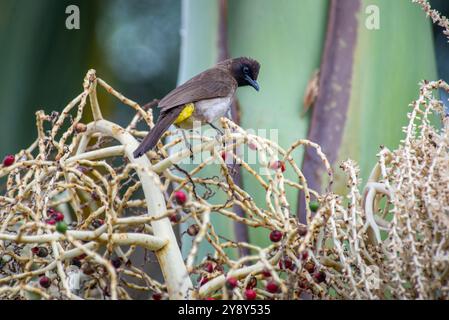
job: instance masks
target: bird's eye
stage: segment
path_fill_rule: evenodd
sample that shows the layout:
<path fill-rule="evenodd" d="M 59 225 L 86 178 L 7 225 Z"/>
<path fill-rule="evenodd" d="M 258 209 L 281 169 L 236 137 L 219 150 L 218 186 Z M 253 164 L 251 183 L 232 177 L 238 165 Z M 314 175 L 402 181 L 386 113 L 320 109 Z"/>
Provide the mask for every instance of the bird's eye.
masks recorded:
<path fill-rule="evenodd" d="M 249 72 L 249 68 L 246 66 L 244 66 L 243 69 L 242 68 L 244 74 L 248 74 Z"/>

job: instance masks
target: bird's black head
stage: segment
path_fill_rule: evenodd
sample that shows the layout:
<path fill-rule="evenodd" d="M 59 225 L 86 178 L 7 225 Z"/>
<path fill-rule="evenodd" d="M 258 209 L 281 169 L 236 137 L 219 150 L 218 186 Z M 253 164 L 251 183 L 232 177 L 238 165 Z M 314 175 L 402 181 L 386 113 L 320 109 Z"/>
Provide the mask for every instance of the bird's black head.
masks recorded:
<path fill-rule="evenodd" d="M 257 78 L 259 73 L 260 65 L 256 60 L 249 58 L 245 57 L 236 58 L 231 60 L 230 70 L 233 77 L 237 80 L 238 86 L 244 86 L 251 85 L 255 90 L 259 91 L 259 86 L 257 82 Z"/>

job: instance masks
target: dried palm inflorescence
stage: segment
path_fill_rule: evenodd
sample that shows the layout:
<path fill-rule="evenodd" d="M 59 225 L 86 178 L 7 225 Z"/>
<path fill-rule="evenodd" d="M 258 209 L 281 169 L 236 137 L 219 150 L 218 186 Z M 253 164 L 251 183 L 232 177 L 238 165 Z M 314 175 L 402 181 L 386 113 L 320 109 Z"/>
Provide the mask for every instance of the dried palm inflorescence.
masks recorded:
<path fill-rule="evenodd" d="M 427 0 L 412 0 L 413 3 L 415 3 L 419 4 L 427 15 L 427 16 L 431 18 L 433 22 L 434 23 L 443 28 L 444 28 L 443 32 L 449 39 L 449 21 L 447 17 L 441 15 L 437 10 L 433 9 Z"/>
<path fill-rule="evenodd" d="M 396 150 L 380 149 L 379 160 L 361 193 L 357 164 L 348 159 L 340 167 L 347 174 L 348 194 L 344 197 L 328 192 L 323 195 L 309 188 L 306 180 L 291 154 L 299 147 L 314 147 L 329 175 L 329 186 L 333 185 L 330 163 L 317 144 L 301 139 L 285 150 L 268 139 L 247 132 L 227 119 L 222 119 L 223 135 L 213 138 L 194 134 L 190 137 L 200 142 L 191 149 L 168 153 L 169 148 L 184 144 L 178 137 L 165 145 L 160 144 L 145 157 L 134 159 L 132 153 L 145 133 L 135 129 L 139 120 L 144 119 L 149 128 L 153 126 L 152 114 L 115 90 L 90 70 L 85 79 L 83 92 L 58 113 L 47 115 L 40 111 L 36 113 L 38 138 L 29 148 L 5 159 L 0 169 L 0 177 L 6 185 L 0 196 L 0 299 L 130 299 L 130 289 L 146 292 L 154 298 L 287 299 L 313 298 L 336 299 L 447 299 L 449 294 L 449 118 L 443 115 L 442 103 L 432 96 L 436 89 L 449 90 L 449 85 L 442 81 L 422 83 L 419 99 L 413 103 L 404 139 Z M 265 248 L 228 239 L 217 233 L 209 217 L 218 214 L 251 228 L 264 228 L 270 231 L 271 245 Z M 97 96 L 97 84 L 136 111 L 136 115 L 125 129 L 103 118 Z M 231 173 L 235 164 L 247 171 L 266 194 L 265 203 L 256 203 L 249 193 L 234 184 Z M 288 187 L 305 193 L 308 226 L 300 224 L 291 212 L 285 193 Z M 153 251 L 162 270 L 164 282 L 158 282 L 153 274 L 131 260 L 138 248 Z M 186 222 L 191 248 L 186 258 L 182 256 L 171 225 Z M 244 145 L 257 152 L 260 167 L 266 168 L 263 175 L 234 151 Z M 187 171 L 176 164 L 190 156 L 191 152 L 204 155 L 197 167 Z M 205 178 L 200 175 L 203 168 L 218 162 L 220 176 Z M 200 242 L 210 242 L 215 253 L 203 257 L 198 255 Z M 250 249 L 250 255 L 235 259 L 228 254 L 229 250 L 243 247 Z M 227 195 L 225 203 L 212 203 L 210 194 L 219 191 Z M 86 125 L 80 121 L 88 111 L 89 99 L 94 121 Z M 297 177 L 297 182 L 284 177 L 285 166 L 290 166 Z M 243 209 L 245 217 L 239 216 L 231 209 L 236 205 Z M 432 123 L 443 122 L 441 129 Z"/>
<path fill-rule="evenodd" d="M 404 128 L 405 138 L 396 150 L 391 151 L 384 147 L 379 154 L 379 160 L 366 183 L 362 197 L 358 191 L 358 171 L 354 162 L 349 160 L 342 164 L 342 169 L 348 173 L 349 201 L 347 208 L 343 208 L 338 200 L 331 201 L 331 213 L 324 238 L 332 241 L 322 252 L 321 260 L 339 261 L 338 268 L 328 269 L 332 286 L 338 298 L 387 299 L 447 299 L 449 295 L 449 237 L 449 118 L 444 115 L 442 103 L 433 97 L 432 92 L 437 89 L 449 90 L 449 86 L 443 81 L 422 83 L 419 99 L 412 104 L 413 109 L 409 114 L 409 125 Z M 441 129 L 432 125 L 431 119 L 436 119 L 439 115 L 444 125 Z"/>
<path fill-rule="evenodd" d="M 308 189 L 307 182 L 290 154 L 300 146 L 315 147 L 331 177 L 330 165 L 318 146 L 306 140 L 299 141 L 286 150 L 269 140 L 246 132 L 227 119 L 221 120 L 225 135 L 211 138 L 193 134 L 193 138 L 201 141 L 193 147 L 192 152 L 207 155 L 197 167 L 188 172 L 175 164 L 190 156 L 190 150 L 183 148 L 179 152 L 167 153 L 168 148 L 185 142 L 176 138 L 166 145 L 159 144 L 156 152 L 150 152 L 149 157 L 134 159 L 131 154 L 138 144 L 137 139 L 147 133 L 135 130 L 137 122 L 143 118 L 149 127 L 153 126 L 151 114 L 116 91 L 90 70 L 85 79 L 83 92 L 65 107 L 61 113 L 44 114 L 41 110 L 36 113 L 38 138 L 29 148 L 8 159 L 0 169 L 0 177 L 6 178 L 6 188 L 0 197 L 0 252 L 2 259 L 0 275 L 0 294 L 2 298 L 47 298 L 79 299 L 83 298 L 118 299 L 130 299 L 129 288 L 149 292 L 156 298 L 191 298 L 206 297 L 215 294 L 230 298 L 245 297 L 245 289 L 256 285 L 254 276 L 261 277 L 261 273 L 271 271 L 269 291 L 257 289 L 259 297 L 270 297 L 280 289 L 279 297 L 294 297 L 280 276 L 286 269 L 296 271 L 301 263 L 297 254 L 313 248 L 309 244 L 315 233 L 310 231 L 307 235 L 305 226 L 299 224 L 291 212 L 285 196 L 285 188 L 291 187 L 305 192 L 308 205 L 311 197 L 320 198 L 316 191 Z M 224 239 L 217 234 L 210 220 L 210 214 L 220 214 L 251 227 L 265 228 L 274 232 L 273 243 L 268 249 Z M 125 129 L 103 118 L 97 96 L 97 85 L 102 87 L 136 111 L 136 115 Z M 267 194 L 266 203 L 258 205 L 247 192 L 234 184 L 230 172 L 233 168 L 224 162 L 224 154 L 252 174 Z M 157 258 L 166 282 L 162 284 L 144 270 L 144 266 L 134 265 L 130 258 L 138 247 L 153 251 Z M 182 222 L 191 224 L 189 234 L 193 239 L 190 253 L 184 261 L 171 225 Z M 257 150 L 260 166 L 267 168 L 266 173 L 262 176 L 234 152 L 235 148 L 245 144 Z M 234 261 L 225 253 L 228 248 L 248 247 L 254 254 Z M 200 170 L 215 162 L 221 167 L 221 177 L 199 178 Z M 197 257 L 199 243 L 207 240 L 216 251 L 215 256 Z M 209 202 L 211 190 L 224 192 L 228 197 L 226 202 L 218 205 Z M 299 182 L 289 180 L 282 175 L 286 164 L 291 166 L 299 178 Z M 321 217 L 312 218 L 312 212 L 308 208 L 308 217 L 312 230 L 324 222 Z M 89 112 L 89 105 L 95 120 L 87 125 L 80 122 L 84 113 Z M 233 292 L 224 289 L 228 277 L 238 278 Z M 233 205 L 239 205 L 246 213 L 245 217 L 238 216 L 232 210 Z M 309 277 L 322 297 L 325 291 Z M 194 286 L 190 278 L 195 278 L 202 277 L 200 284 Z M 207 190 L 203 195 L 198 192 L 199 186 Z M 282 270 L 278 266 L 279 261 L 285 265 Z"/>

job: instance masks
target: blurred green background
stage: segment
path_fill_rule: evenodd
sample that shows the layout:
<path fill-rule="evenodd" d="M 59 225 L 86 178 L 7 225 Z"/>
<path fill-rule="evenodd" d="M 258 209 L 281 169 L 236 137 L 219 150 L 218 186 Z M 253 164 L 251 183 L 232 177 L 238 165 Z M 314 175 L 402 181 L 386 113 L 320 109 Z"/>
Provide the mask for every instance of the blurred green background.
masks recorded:
<path fill-rule="evenodd" d="M 36 137 L 34 112 L 42 108 L 47 112 L 54 110 L 60 111 L 68 102 L 82 91 L 82 80 L 89 68 L 95 68 L 99 76 L 126 95 L 140 103 L 144 103 L 156 97 L 161 97 L 176 85 L 179 60 L 181 3 L 177 0 L 163 0 L 127 1 L 119 0 L 97 1 L 90 0 L 78 1 L 54 0 L 0 0 L 0 136 L 0 154 L 15 153 L 29 145 Z M 105 115 L 122 124 L 127 123 L 132 116 L 131 110 L 119 104 L 103 94 L 100 98 Z M 73 4 L 80 8 L 80 30 L 68 30 L 65 26 L 66 18 L 70 15 L 65 13 L 66 7 Z"/>

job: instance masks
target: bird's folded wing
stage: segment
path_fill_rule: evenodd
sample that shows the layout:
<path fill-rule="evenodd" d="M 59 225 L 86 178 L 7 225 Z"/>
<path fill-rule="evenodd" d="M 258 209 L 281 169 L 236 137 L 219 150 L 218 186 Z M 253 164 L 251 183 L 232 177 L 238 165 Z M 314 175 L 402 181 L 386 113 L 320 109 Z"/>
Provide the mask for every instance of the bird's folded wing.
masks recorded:
<path fill-rule="evenodd" d="M 176 88 L 164 97 L 159 103 L 159 107 L 165 112 L 174 107 L 189 103 L 196 102 L 201 100 L 232 96 L 234 94 L 237 87 L 237 81 L 227 72 L 219 68 L 212 68 L 201 73 Z"/>

